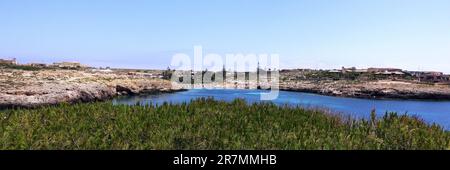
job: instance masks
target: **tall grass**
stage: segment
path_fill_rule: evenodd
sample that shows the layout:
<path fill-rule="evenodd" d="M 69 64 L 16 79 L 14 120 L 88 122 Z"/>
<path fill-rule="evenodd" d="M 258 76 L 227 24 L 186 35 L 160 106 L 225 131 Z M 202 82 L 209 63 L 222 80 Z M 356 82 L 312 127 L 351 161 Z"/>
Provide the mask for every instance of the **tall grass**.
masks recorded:
<path fill-rule="evenodd" d="M 300 108 L 282 107 L 271 104 L 254 104 L 250 105 L 241 100 L 237 100 L 228 103 L 209 99 L 197 99 L 188 104 L 165 104 L 158 106 L 140 106 L 114 105 L 110 102 L 104 102 L 53 106 L 34 109 L 14 109 L 1 112 L 0 141 L 0 149 L 449 149 L 450 134 L 437 125 L 429 125 L 416 118 L 390 113 L 379 119 L 374 117 L 370 120 L 354 120 L 313 110 L 308 110 Z"/>

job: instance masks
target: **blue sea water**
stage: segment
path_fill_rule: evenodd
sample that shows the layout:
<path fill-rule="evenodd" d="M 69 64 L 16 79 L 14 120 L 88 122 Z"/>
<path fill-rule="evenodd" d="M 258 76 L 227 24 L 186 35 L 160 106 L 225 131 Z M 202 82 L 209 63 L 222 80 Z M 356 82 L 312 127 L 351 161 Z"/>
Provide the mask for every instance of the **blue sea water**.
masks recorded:
<path fill-rule="evenodd" d="M 347 98 L 326 96 L 308 93 L 280 91 L 277 99 L 269 101 L 279 105 L 287 105 L 326 109 L 356 118 L 368 118 L 372 110 L 376 109 L 377 115 L 381 116 L 388 112 L 395 112 L 402 114 L 414 115 L 419 117 L 429 123 L 437 123 L 449 130 L 450 128 L 450 101 L 430 101 L 408 100 L 383 100 Z M 203 89 L 195 89 L 186 91 L 174 93 L 143 96 L 136 96 L 113 99 L 114 104 L 128 104 L 132 105 L 137 103 L 144 104 L 161 104 L 165 102 L 176 103 L 189 102 L 190 100 L 202 97 L 212 97 L 217 100 L 231 101 L 237 98 L 241 98 L 250 103 L 261 102 L 260 97 L 261 93 L 268 93 L 268 91 L 258 90 L 242 90 L 220 89 L 211 90 Z"/>

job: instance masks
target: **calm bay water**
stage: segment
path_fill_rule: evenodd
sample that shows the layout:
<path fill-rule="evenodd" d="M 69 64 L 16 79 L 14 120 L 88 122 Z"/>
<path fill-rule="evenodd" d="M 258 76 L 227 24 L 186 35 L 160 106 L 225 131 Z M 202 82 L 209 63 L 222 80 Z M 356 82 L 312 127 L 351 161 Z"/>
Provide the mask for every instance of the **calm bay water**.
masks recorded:
<path fill-rule="evenodd" d="M 449 130 L 450 128 L 450 101 L 426 101 L 404 100 L 381 100 L 359 99 L 335 97 L 306 93 L 280 91 L 279 98 L 270 102 L 280 105 L 288 104 L 294 106 L 299 105 L 304 107 L 323 108 L 332 110 L 332 111 L 344 114 L 348 114 L 356 118 L 368 118 L 372 110 L 376 109 L 378 115 L 381 116 L 388 112 L 396 112 L 401 114 L 416 115 L 430 123 L 437 123 Z M 161 104 L 165 102 L 176 103 L 189 102 L 190 100 L 202 97 L 212 97 L 217 100 L 231 101 L 237 98 L 245 99 L 248 103 L 260 102 L 260 93 L 267 93 L 267 91 L 255 90 L 226 90 L 222 89 L 218 90 L 195 89 L 187 91 L 167 94 L 163 94 L 144 96 L 137 96 L 113 99 L 114 104 L 128 104 L 132 105 L 137 103 L 144 104 Z"/>

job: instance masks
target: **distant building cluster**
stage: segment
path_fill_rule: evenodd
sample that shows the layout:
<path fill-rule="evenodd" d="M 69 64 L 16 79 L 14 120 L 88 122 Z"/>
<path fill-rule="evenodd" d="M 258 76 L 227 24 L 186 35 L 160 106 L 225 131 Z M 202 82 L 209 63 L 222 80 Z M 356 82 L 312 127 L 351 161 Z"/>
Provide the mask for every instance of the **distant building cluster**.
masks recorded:
<path fill-rule="evenodd" d="M 60 62 L 58 63 L 52 63 L 54 64 L 50 66 L 55 67 L 70 69 L 86 68 L 89 66 L 85 66 L 78 62 Z"/>
<path fill-rule="evenodd" d="M 348 68 L 342 67 L 342 69 L 340 70 L 336 69 L 334 70 L 330 70 L 330 72 L 341 73 L 370 73 L 380 75 L 405 75 L 405 73 L 402 69 L 392 68 L 374 68 L 362 69 L 358 69 L 355 67 Z"/>
<path fill-rule="evenodd" d="M 52 64 L 38 63 L 31 63 L 25 64 L 23 65 L 29 66 L 42 68 L 46 68 L 46 67 L 50 68 L 54 68 L 71 69 L 75 69 L 86 68 L 89 66 L 85 66 L 80 63 L 76 62 L 56 62 Z"/>
<path fill-rule="evenodd" d="M 16 58 L 12 58 L 14 59 L 0 59 L 0 64 L 14 65 L 18 65 L 17 64 Z"/>
<path fill-rule="evenodd" d="M 127 75 L 129 76 L 133 76 L 135 78 L 163 78 L 163 75 L 161 74 L 154 73 L 150 73 L 134 72 L 128 72 Z"/>
<path fill-rule="evenodd" d="M 442 72 L 430 71 L 409 71 L 396 68 L 377 68 L 359 69 L 355 67 L 348 68 L 342 67 L 342 69 L 338 70 L 340 69 L 329 70 L 329 72 L 340 73 L 367 73 L 377 75 L 396 76 L 400 76 L 409 75 L 417 79 L 418 81 L 423 82 L 430 82 L 435 83 L 446 82 L 446 83 L 450 82 L 450 75 L 446 75 Z"/>
<path fill-rule="evenodd" d="M 87 68 L 89 67 L 78 62 L 56 62 L 52 64 L 40 63 L 36 63 L 20 64 L 17 62 L 16 58 L 12 58 L 14 59 L 0 59 L 0 64 L 7 65 L 11 65 L 28 66 L 40 68 L 55 68 L 70 69 L 74 69 Z"/>
<path fill-rule="evenodd" d="M 444 75 L 444 73 L 440 72 L 428 71 L 430 72 L 413 71 L 408 72 L 408 73 L 415 77 L 416 77 L 420 80 L 418 81 L 433 82 L 450 82 L 450 75 Z"/>

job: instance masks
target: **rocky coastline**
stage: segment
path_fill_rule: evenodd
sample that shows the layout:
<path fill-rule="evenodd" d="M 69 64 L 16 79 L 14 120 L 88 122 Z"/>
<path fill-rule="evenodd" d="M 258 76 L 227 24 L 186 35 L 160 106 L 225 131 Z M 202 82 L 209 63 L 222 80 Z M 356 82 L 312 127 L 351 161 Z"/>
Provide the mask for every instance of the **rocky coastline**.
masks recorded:
<path fill-rule="evenodd" d="M 183 91 L 183 87 L 173 87 L 170 81 L 157 78 L 142 77 L 122 72 L 98 72 L 74 70 L 47 70 L 31 71 L 11 69 L 0 69 L 0 109 L 20 107 L 27 108 L 32 108 L 40 106 L 53 105 L 61 103 L 70 103 L 100 101 L 108 100 L 117 96 L 130 95 L 142 95 Z M 412 82 L 387 80 L 372 81 L 324 80 L 317 81 L 307 80 L 300 80 L 298 81 L 280 81 L 280 90 L 289 91 L 313 93 L 331 96 L 373 99 L 382 99 L 450 100 L 450 85 L 421 84 Z M 236 82 L 228 82 L 224 84 L 226 88 L 232 88 L 243 89 L 247 88 L 248 84 Z M 217 85 L 212 84 L 202 86 L 213 86 L 213 89 Z"/>
<path fill-rule="evenodd" d="M 9 69 L 2 69 L 0 72 L 0 109 L 21 107 L 22 108 L 32 108 L 40 106 L 53 105 L 61 103 L 72 103 L 83 102 L 102 101 L 123 95 L 139 95 L 161 93 L 167 93 L 179 91 L 183 89 L 172 88 L 170 81 L 154 78 L 146 78 L 131 76 L 126 74 L 108 73 L 97 73 L 85 71 L 69 70 L 57 70 L 29 71 Z"/>
<path fill-rule="evenodd" d="M 389 99 L 412 100 L 450 100 L 450 85 L 435 85 L 414 83 L 401 81 L 382 80 L 380 81 L 354 82 L 346 81 L 300 81 L 287 83 L 285 82 L 280 84 L 280 90 L 287 91 L 314 93 L 324 95 L 342 97 L 373 99 Z"/>

